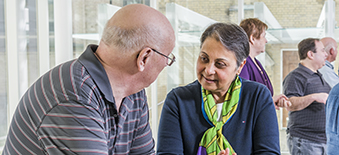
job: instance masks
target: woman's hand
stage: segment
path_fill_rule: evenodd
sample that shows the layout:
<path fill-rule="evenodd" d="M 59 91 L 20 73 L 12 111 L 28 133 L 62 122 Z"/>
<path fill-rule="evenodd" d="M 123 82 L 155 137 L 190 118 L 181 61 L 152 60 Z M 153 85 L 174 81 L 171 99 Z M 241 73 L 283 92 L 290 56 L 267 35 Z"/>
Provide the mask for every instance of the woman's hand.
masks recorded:
<path fill-rule="evenodd" d="M 291 102 L 289 100 L 284 94 L 280 94 L 280 95 L 273 96 L 272 98 L 276 109 L 279 110 L 279 107 L 286 108 L 290 106 L 291 106 Z"/>
<path fill-rule="evenodd" d="M 222 151 L 217 154 L 219 155 L 229 155 L 230 151 L 229 148 L 226 148 L 226 150 L 222 150 Z M 235 153 L 231 154 L 234 155 L 238 155 Z"/>

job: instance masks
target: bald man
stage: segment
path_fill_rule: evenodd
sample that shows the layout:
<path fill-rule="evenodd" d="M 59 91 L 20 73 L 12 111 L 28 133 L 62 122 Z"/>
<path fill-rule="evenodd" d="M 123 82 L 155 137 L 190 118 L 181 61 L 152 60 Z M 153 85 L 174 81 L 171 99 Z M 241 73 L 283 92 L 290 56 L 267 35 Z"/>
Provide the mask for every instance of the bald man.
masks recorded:
<path fill-rule="evenodd" d="M 150 127 L 147 100 L 144 88 L 150 85 L 157 77 L 164 67 L 173 63 L 175 58 L 171 53 L 175 45 L 175 39 L 174 32 L 168 20 L 162 13 L 148 6 L 133 3 L 122 8 L 107 22 L 99 45 L 89 45 L 82 55 L 77 59 L 67 62 L 56 67 L 38 79 L 27 91 L 22 98 L 13 117 L 3 151 L 3 155 L 16 154 L 123 154 L 154 154 L 154 143 Z"/>
<path fill-rule="evenodd" d="M 321 39 L 321 42 L 324 44 L 325 50 L 326 51 L 328 55 L 326 59 L 326 63 L 319 71 L 323 76 L 323 77 L 325 80 L 331 87 L 332 89 L 338 82 L 339 84 L 339 76 L 335 73 L 333 65 L 330 63 L 336 61 L 337 51 L 338 53 L 337 48 L 338 47 L 337 43 L 333 38 L 329 37 L 326 37 Z"/>

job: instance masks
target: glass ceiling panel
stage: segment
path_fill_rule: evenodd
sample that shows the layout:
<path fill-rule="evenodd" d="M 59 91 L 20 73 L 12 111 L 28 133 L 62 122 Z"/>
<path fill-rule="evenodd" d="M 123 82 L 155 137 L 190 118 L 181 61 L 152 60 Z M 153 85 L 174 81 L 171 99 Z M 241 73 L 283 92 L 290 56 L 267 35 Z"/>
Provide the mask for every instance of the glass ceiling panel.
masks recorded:
<path fill-rule="evenodd" d="M 315 28 L 290 28 L 272 29 L 268 29 L 267 31 L 267 35 L 266 37 L 268 41 L 268 43 L 274 44 L 293 43 L 297 43 L 301 41 L 303 39 L 311 37 L 314 38 L 321 38 L 325 36 L 325 32 L 323 28 L 319 28 L 313 27 Z"/>

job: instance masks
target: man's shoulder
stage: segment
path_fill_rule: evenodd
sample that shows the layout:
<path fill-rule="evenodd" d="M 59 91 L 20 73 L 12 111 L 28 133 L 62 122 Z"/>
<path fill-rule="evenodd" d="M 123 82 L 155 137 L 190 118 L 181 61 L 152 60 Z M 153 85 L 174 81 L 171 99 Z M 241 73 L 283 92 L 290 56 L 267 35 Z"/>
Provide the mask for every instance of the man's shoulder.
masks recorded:
<path fill-rule="evenodd" d="M 307 72 L 306 68 L 300 67 L 298 67 L 296 68 L 289 73 L 287 75 L 285 78 L 285 79 L 296 78 L 307 79 L 307 78 L 310 74 L 311 73 Z"/>
<path fill-rule="evenodd" d="M 329 94 L 329 96 L 339 96 L 339 83 L 335 85 L 331 90 Z"/>

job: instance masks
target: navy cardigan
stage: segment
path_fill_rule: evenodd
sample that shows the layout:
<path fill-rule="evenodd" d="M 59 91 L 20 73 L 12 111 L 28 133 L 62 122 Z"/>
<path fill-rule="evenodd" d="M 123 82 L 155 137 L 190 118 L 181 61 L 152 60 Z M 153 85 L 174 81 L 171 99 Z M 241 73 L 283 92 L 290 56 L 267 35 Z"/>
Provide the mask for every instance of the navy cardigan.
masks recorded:
<path fill-rule="evenodd" d="M 279 137 L 279 133 L 276 113 L 270 92 L 265 85 L 244 79 L 242 79 L 242 86 L 238 108 L 233 116 L 223 127 L 223 133 L 224 135 L 238 155 L 263 154 L 280 154 Z M 157 154 L 174 154 L 178 155 L 183 154 L 188 155 L 192 155 L 196 154 L 201 139 L 205 131 L 212 126 L 204 119 L 202 112 L 201 87 L 200 82 L 196 81 L 188 85 L 173 89 L 167 96 L 163 108 L 160 121 L 158 135 Z"/>

